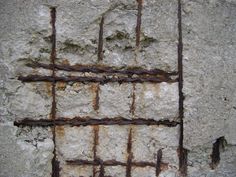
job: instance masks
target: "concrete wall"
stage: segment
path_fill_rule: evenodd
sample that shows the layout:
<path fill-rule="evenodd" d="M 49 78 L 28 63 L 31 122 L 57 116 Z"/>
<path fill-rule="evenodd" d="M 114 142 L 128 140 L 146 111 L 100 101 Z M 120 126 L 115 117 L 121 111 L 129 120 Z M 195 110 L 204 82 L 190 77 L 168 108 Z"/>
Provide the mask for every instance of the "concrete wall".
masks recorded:
<path fill-rule="evenodd" d="M 179 176 L 200 177 L 206 176 L 229 177 L 236 176 L 236 60 L 236 17 L 236 1 L 232 0 L 128 0 L 59 0 L 55 1 L 39 0 L 0 0 L 0 37 L 1 41 L 0 52 L 0 165 L 0 177 L 81 177 L 100 176 L 125 177 L 175 177 Z"/>

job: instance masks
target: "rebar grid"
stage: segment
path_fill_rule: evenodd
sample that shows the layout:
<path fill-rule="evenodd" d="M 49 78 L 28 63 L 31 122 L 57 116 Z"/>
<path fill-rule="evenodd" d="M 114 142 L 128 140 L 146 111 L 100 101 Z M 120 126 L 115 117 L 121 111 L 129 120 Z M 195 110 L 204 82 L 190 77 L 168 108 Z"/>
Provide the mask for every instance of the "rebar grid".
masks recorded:
<path fill-rule="evenodd" d="M 71 165 L 93 166 L 93 177 L 96 177 L 96 167 L 100 166 L 99 177 L 105 177 L 105 166 L 122 166 L 126 167 L 126 177 L 132 177 L 132 167 L 151 167 L 156 169 L 156 176 L 158 176 L 163 168 L 169 164 L 167 164 L 162 162 L 162 149 L 157 150 L 156 163 L 152 162 L 141 161 L 139 162 L 133 161 L 132 144 L 132 128 L 130 128 L 128 137 L 127 148 L 128 157 L 126 163 L 113 160 L 108 160 L 104 161 L 97 157 L 97 149 L 99 138 L 99 125 L 161 125 L 171 127 L 180 125 L 179 156 L 180 160 L 179 164 L 181 173 L 185 176 L 187 167 L 186 162 L 186 153 L 183 147 L 183 95 L 182 91 L 183 83 L 182 58 L 182 50 L 183 46 L 182 42 L 181 9 L 181 0 L 178 0 L 179 9 L 178 13 L 179 25 L 178 63 L 178 72 L 169 73 L 159 69 L 148 70 L 137 67 L 123 69 L 123 68 L 106 67 L 98 65 L 59 65 L 55 63 L 56 57 L 56 29 L 55 25 L 56 21 L 56 7 L 51 7 L 51 21 L 52 31 L 51 40 L 52 46 L 50 59 L 51 63 L 49 64 L 40 63 L 36 62 L 27 64 L 28 67 L 50 69 L 52 72 L 51 76 L 30 75 L 26 76 L 21 76 L 17 78 L 23 82 L 49 82 L 53 85 L 51 89 L 52 95 L 51 119 L 31 120 L 33 119 L 25 119 L 13 123 L 17 126 L 48 126 L 52 127 L 54 147 L 53 152 L 54 156 L 52 160 L 52 177 L 59 177 L 60 171 L 59 162 L 57 158 L 56 147 L 56 134 L 55 130 L 56 126 L 62 126 L 66 125 L 75 126 L 93 126 L 94 136 L 93 154 L 94 158 L 94 161 L 75 159 L 77 160 L 67 160 L 66 162 Z M 57 117 L 56 112 L 56 82 L 78 82 L 87 83 L 89 82 L 98 83 L 96 91 L 96 103 L 94 107 L 95 111 L 99 109 L 99 84 L 105 84 L 110 82 L 127 83 L 133 83 L 133 88 L 135 91 L 135 83 L 140 83 L 149 82 L 154 83 L 169 82 L 167 83 L 179 82 L 179 94 L 180 98 L 179 103 L 179 114 L 180 122 L 175 121 L 163 120 L 158 121 L 151 119 L 138 118 L 131 120 L 123 117 L 98 119 L 89 117 L 76 117 L 72 119 Z M 109 76 L 97 77 L 68 76 L 64 77 L 56 76 L 56 71 L 60 71 L 58 70 L 70 72 L 80 72 L 84 73 L 86 72 L 98 74 L 103 73 Z M 136 48 L 138 49 L 140 45 L 141 19 L 142 15 L 142 0 L 137 0 L 138 6 L 136 33 Z M 98 50 L 98 61 L 103 61 L 103 31 L 104 17 L 102 17 L 100 24 Z M 135 102 L 135 95 L 133 92 L 133 100 L 130 110 L 133 115 L 135 110 L 134 104 Z M 108 74 L 121 74 L 125 76 L 112 77 Z M 172 78 L 172 76 L 178 76 L 178 78 Z"/>

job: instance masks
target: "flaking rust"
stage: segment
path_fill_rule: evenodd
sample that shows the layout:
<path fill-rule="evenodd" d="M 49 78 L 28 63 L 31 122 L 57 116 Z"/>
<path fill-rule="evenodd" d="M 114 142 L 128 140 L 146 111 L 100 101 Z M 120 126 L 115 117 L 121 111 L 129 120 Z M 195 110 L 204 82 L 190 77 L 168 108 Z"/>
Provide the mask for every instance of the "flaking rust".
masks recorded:
<path fill-rule="evenodd" d="M 66 83 L 64 82 L 58 82 L 56 85 L 56 90 L 60 91 L 64 91 L 66 88 Z"/>
<path fill-rule="evenodd" d="M 64 126 L 56 126 L 55 130 L 56 132 L 56 136 L 60 137 L 64 137 L 65 135 L 65 130 Z"/>

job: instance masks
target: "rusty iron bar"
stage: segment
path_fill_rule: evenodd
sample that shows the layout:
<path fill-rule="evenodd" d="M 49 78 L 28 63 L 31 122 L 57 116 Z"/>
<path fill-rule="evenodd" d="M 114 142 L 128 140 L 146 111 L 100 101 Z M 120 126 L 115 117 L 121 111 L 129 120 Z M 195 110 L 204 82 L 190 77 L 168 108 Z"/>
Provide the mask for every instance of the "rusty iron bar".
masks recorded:
<path fill-rule="evenodd" d="M 178 0 L 178 36 L 179 34 L 178 41 L 178 76 L 179 80 L 178 84 L 179 88 L 179 110 L 180 128 L 179 147 L 179 169 L 181 176 L 185 177 L 186 175 L 187 177 L 187 151 L 184 147 L 183 145 L 184 133 L 184 125 L 183 121 L 184 117 L 184 104 L 183 85 L 183 51 L 182 32 L 182 13 L 181 0 Z"/>
<path fill-rule="evenodd" d="M 74 72 L 83 72 L 81 73 L 88 72 L 98 74 L 104 73 L 109 74 L 113 74 L 117 73 L 117 74 L 136 75 L 162 75 L 166 77 L 176 75 L 178 75 L 178 72 L 166 72 L 162 70 L 158 69 L 153 69 L 149 70 L 138 67 L 122 68 L 111 67 L 99 65 L 63 65 L 55 64 L 55 69 L 63 71 Z M 51 69 L 53 68 L 51 64 L 47 64 L 36 62 L 32 62 L 25 65 L 29 67 L 36 68 Z"/>
<path fill-rule="evenodd" d="M 136 89 L 136 85 L 137 84 L 133 83 L 133 87 L 132 98 L 132 102 L 130 108 L 130 112 L 132 115 L 133 116 L 134 116 L 136 107 L 135 105 L 136 95 L 135 93 Z"/>
<path fill-rule="evenodd" d="M 158 69 L 153 69 L 149 70 L 138 67 L 127 68 L 123 68 L 111 67 L 99 65 L 63 65 L 55 64 L 55 69 L 63 71 L 72 72 L 80 72 L 84 73 L 86 72 L 98 74 L 103 74 L 101 73 L 110 74 L 116 74 L 135 75 L 155 75 L 153 76 L 159 75 L 165 77 L 174 76 L 178 75 L 178 72 L 166 72 L 162 70 Z M 54 67 L 50 64 L 46 64 L 37 62 L 32 62 L 25 65 L 29 67 L 36 68 L 51 69 Z"/>
<path fill-rule="evenodd" d="M 99 94 L 100 90 L 100 86 L 98 83 L 95 87 L 95 100 L 93 104 L 93 106 L 94 110 L 98 112 L 99 108 L 99 102 L 100 98 Z"/>
<path fill-rule="evenodd" d="M 80 117 L 76 117 L 71 119 L 69 118 L 59 118 L 55 119 L 55 121 L 48 119 L 38 119 L 40 120 L 26 119 L 28 118 L 19 121 L 15 121 L 14 124 L 16 126 L 40 126 L 44 127 L 49 126 L 54 126 L 54 124 L 57 126 L 69 125 L 72 126 L 86 126 L 105 125 L 146 125 L 148 126 L 153 125 L 171 127 L 175 127 L 180 124 L 178 123 L 180 122 L 165 120 L 161 120 L 157 121 L 153 119 L 143 119 L 145 118 L 129 119 L 120 117 L 110 118 L 95 119 L 90 117 L 84 117 L 86 118 Z"/>
<path fill-rule="evenodd" d="M 129 137 L 128 135 L 127 149 L 127 153 L 128 155 L 127 160 L 126 173 L 126 177 L 131 177 L 132 160 L 133 156 L 132 151 L 132 128 L 130 128 Z"/>
<path fill-rule="evenodd" d="M 19 80 L 23 82 L 78 82 L 87 83 L 87 82 L 104 84 L 117 82 L 121 84 L 122 83 L 142 83 L 146 82 L 153 83 L 159 83 L 164 82 L 173 83 L 178 81 L 178 79 L 163 78 L 153 77 L 132 77 L 134 78 L 128 77 L 89 77 L 77 76 L 57 77 L 47 76 L 33 75 L 30 75 L 26 76 L 19 76 L 18 79 Z"/>
<path fill-rule="evenodd" d="M 93 161 L 85 160 L 67 160 L 66 162 L 71 165 L 82 165 L 95 166 L 99 166 L 101 163 L 99 159 Z M 107 161 L 103 161 L 103 165 L 106 166 L 126 166 L 126 163 L 120 162 L 113 160 L 109 160 Z"/>
<path fill-rule="evenodd" d="M 99 34 L 98 47 L 98 61 L 102 61 L 103 59 L 103 30 L 104 20 L 104 16 L 102 16 L 100 24 Z"/>
<path fill-rule="evenodd" d="M 100 166 L 101 162 L 99 161 L 80 160 L 67 160 L 66 162 L 71 165 L 77 165 L 82 166 L 86 165 L 91 166 Z M 104 161 L 101 163 L 105 166 L 125 166 L 125 167 L 129 164 L 122 162 L 121 162 L 114 160 L 106 160 L 108 161 Z M 152 162 L 134 162 L 132 161 L 130 165 L 132 166 L 139 167 L 151 167 L 156 168 L 156 164 Z M 164 163 L 161 165 L 165 166 L 166 164 Z"/>
<path fill-rule="evenodd" d="M 95 126 L 93 127 L 94 135 L 93 149 L 93 153 L 94 159 L 97 159 L 97 146 L 99 142 L 99 126 Z M 93 167 L 93 177 L 97 176 L 96 175 L 96 169 L 94 165 Z"/>
<path fill-rule="evenodd" d="M 156 167 L 156 177 L 158 177 L 161 172 L 161 167 L 162 153 L 162 149 L 159 149 L 157 153 Z"/>
<path fill-rule="evenodd" d="M 51 18 L 52 33 L 51 37 L 51 41 L 52 45 L 50 59 L 52 67 L 52 78 L 55 78 L 56 73 L 55 72 L 55 68 L 56 50 L 56 29 L 55 25 L 56 21 L 56 8 L 54 7 L 52 7 L 50 12 Z M 52 83 L 51 93 L 52 91 L 52 99 L 51 116 L 53 124 L 52 130 L 53 134 L 53 141 L 55 146 L 55 127 L 56 109 L 56 83 L 54 80 Z M 52 165 L 52 177 L 59 177 L 59 173 L 60 169 L 59 166 L 59 162 L 57 159 L 56 151 L 56 147 L 54 146 L 53 152 Z"/>
<path fill-rule="evenodd" d="M 103 166 L 123 166 L 125 167 L 129 164 L 122 162 L 121 162 L 114 160 L 110 160 L 102 161 L 99 159 L 92 161 L 86 160 L 82 160 L 78 159 L 76 160 L 66 160 L 66 163 L 70 165 L 87 166 L 100 166 L 102 162 Z M 148 167 L 156 168 L 157 164 L 156 164 L 153 162 L 139 161 L 141 162 L 132 161 L 131 164 L 131 166 L 135 167 L 139 167 L 143 168 Z M 165 168 L 169 165 L 166 163 L 160 162 L 160 170 L 166 169 Z"/>
<path fill-rule="evenodd" d="M 141 28 L 141 21 L 142 17 L 141 19 L 142 15 L 142 5 L 143 7 L 142 2 L 144 0 L 137 0 L 138 4 L 138 12 L 137 17 L 136 32 L 136 47 L 138 48 L 140 46 L 140 42 Z"/>

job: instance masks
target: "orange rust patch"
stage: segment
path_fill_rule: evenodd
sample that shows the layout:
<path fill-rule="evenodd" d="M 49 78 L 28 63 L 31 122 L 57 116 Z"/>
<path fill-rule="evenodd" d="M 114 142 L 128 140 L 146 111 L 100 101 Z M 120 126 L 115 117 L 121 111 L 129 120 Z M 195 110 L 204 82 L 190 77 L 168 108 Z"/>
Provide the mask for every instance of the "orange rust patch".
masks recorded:
<path fill-rule="evenodd" d="M 94 132 L 96 136 L 95 137 L 95 144 L 98 145 L 99 144 L 98 137 L 99 130 L 99 126 L 93 126 Z"/>
<path fill-rule="evenodd" d="M 69 59 L 63 59 L 61 63 L 61 64 L 66 65 L 70 65 L 69 61 L 67 60 Z"/>
<path fill-rule="evenodd" d="M 65 133 L 64 126 L 57 126 L 55 131 L 56 131 L 57 136 L 62 137 L 64 137 Z"/>
<path fill-rule="evenodd" d="M 64 91 L 66 87 L 66 83 L 64 82 L 58 82 L 56 86 L 56 89 L 62 91 Z"/>
<path fill-rule="evenodd" d="M 52 83 L 48 82 L 45 83 L 46 89 L 46 93 L 50 96 L 52 96 Z"/>
<path fill-rule="evenodd" d="M 95 111 L 98 111 L 99 109 L 99 93 L 100 89 L 99 84 L 92 84 L 90 88 L 90 90 L 94 93 L 93 96 L 93 107 Z"/>
<path fill-rule="evenodd" d="M 168 163 L 161 163 L 161 167 L 160 165 L 161 171 L 163 171 L 168 170 L 169 166 L 168 168 Z"/>

